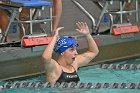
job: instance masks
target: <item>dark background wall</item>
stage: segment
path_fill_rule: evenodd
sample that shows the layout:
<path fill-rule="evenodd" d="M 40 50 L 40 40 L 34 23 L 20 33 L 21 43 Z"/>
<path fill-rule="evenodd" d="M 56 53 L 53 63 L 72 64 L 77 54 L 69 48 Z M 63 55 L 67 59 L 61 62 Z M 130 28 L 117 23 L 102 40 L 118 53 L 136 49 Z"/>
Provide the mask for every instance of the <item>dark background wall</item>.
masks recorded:
<path fill-rule="evenodd" d="M 69 35 L 78 34 L 80 33 L 75 33 L 76 26 L 75 23 L 79 21 L 83 21 L 88 23 L 90 29 L 92 27 L 92 23 L 90 19 L 70 0 L 62 0 L 63 4 L 63 9 L 61 18 L 59 26 L 62 26 L 66 28 L 62 31 L 62 35 Z M 84 6 L 87 11 L 89 11 L 90 14 L 93 15 L 97 23 L 97 20 L 101 11 L 92 1 L 93 0 L 77 0 L 80 4 Z M 109 6 L 108 10 L 114 9 L 118 9 L 119 4 L 118 2 L 114 2 L 114 4 Z M 19 34 L 19 30 L 18 28 L 17 33 L 13 33 L 13 30 L 11 25 L 10 31 L 12 39 L 13 37 L 17 39 L 18 35 L 17 38 L 15 35 L 17 35 Z M 47 33 L 50 34 L 49 24 L 45 24 L 47 25 L 42 25 L 42 29 L 43 27 Z M 34 30 L 32 31 L 36 32 L 40 32 L 40 31 L 39 27 L 40 28 L 39 24 L 34 24 Z M 133 12 L 130 18 L 132 23 L 132 24 L 136 24 L 135 19 L 135 15 Z M 109 27 L 109 25 L 104 23 L 102 20 L 101 28 L 103 28 L 102 30 L 104 30 L 104 28 L 102 27 Z M 41 13 L 45 16 L 48 12 L 48 10 L 46 7 L 45 9 L 46 12 Z M 135 7 L 133 4 L 133 8 Z M 140 25 L 140 22 L 139 23 Z"/>
<path fill-rule="evenodd" d="M 75 26 L 75 23 L 78 21 L 84 21 L 88 22 L 88 23 L 91 27 L 91 21 L 80 9 L 76 6 L 75 5 L 72 1 L 71 3 L 71 0 L 62 0 L 63 2 L 63 11 L 60 23 L 60 25 L 65 27 L 65 29 L 69 31 L 74 30 Z M 89 12 L 89 13 L 93 15 L 96 20 L 96 23 L 98 18 L 98 17 L 101 11 L 92 1 L 93 0 L 77 0 L 80 4 L 84 6 Z M 114 2 L 114 4 L 109 6 L 109 10 L 112 9 L 118 9 L 119 4 L 118 2 Z M 135 20 L 134 12 L 131 17 L 129 18 L 131 18 L 131 22 L 135 23 L 134 18 Z"/>

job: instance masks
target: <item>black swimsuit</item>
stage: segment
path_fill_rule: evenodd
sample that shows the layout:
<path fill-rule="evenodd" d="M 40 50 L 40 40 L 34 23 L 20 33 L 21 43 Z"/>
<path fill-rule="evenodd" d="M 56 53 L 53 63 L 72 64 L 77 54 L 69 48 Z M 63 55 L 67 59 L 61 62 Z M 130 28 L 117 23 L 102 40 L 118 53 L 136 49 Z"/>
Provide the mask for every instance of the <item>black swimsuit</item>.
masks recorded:
<path fill-rule="evenodd" d="M 80 79 L 75 69 L 74 69 L 75 71 L 71 73 L 64 72 L 62 68 L 62 72 L 58 80 L 56 81 L 60 83 L 63 82 L 76 82 L 80 81 Z M 75 68 L 73 66 L 71 67 Z"/>

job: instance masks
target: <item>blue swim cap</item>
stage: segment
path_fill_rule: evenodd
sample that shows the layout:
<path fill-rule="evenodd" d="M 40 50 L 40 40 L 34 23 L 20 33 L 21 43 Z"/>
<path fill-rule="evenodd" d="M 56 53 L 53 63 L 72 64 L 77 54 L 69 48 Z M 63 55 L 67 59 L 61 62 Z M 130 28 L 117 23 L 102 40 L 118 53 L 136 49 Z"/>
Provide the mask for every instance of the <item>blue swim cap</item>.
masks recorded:
<path fill-rule="evenodd" d="M 59 39 L 56 44 L 54 48 L 54 50 L 55 52 L 60 54 L 61 53 L 68 49 L 69 48 L 77 47 L 78 45 L 79 44 L 70 37 L 63 37 L 59 38 Z"/>

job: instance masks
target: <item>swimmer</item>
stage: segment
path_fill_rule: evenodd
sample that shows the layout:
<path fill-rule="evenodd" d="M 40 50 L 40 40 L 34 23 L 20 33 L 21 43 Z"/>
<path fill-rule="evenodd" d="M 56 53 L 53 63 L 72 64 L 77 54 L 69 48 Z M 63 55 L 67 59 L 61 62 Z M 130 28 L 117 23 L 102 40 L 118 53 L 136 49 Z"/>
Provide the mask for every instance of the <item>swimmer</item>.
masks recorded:
<path fill-rule="evenodd" d="M 52 84 L 55 84 L 57 82 L 76 82 L 80 81 L 80 79 L 77 72 L 79 67 L 85 66 L 94 58 L 95 58 L 98 53 L 99 52 L 98 47 L 95 42 L 89 31 L 89 29 L 87 23 L 80 22 L 76 23 L 76 24 L 78 28 L 75 30 L 77 31 L 85 36 L 85 37 L 87 41 L 88 46 L 87 51 L 80 54 L 79 55 L 77 51 L 78 43 L 76 41 L 69 37 L 64 37 L 64 36 L 59 38 L 59 31 L 64 28 L 62 27 L 60 27 L 56 29 L 54 36 L 52 40 L 46 48 L 43 53 L 42 58 L 44 63 L 46 74 L 46 80 Z M 57 61 L 56 59 L 55 61 L 52 57 L 53 51 L 54 51 L 59 54 Z"/>

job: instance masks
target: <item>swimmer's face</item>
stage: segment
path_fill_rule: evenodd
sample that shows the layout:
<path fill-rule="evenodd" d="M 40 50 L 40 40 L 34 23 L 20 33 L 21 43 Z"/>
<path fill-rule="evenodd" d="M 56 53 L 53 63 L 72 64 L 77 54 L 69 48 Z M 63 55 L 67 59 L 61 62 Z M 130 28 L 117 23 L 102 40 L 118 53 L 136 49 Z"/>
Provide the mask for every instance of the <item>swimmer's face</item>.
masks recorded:
<path fill-rule="evenodd" d="M 72 47 L 74 48 L 68 48 L 64 53 L 63 51 L 63 55 L 65 59 L 65 60 L 68 64 L 72 64 L 75 60 L 77 53 L 78 55 L 76 47 Z"/>

